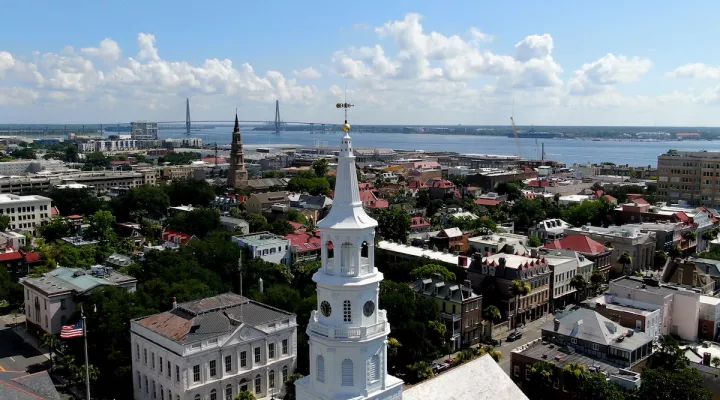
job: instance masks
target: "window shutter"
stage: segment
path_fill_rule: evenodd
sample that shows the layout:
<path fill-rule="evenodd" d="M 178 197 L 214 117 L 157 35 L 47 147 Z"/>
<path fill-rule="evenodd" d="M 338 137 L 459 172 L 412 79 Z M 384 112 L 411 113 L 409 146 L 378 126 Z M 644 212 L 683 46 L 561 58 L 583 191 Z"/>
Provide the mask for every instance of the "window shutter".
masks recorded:
<path fill-rule="evenodd" d="M 345 359 L 342 363 L 342 386 L 353 386 L 353 362 L 349 359 Z"/>
<path fill-rule="evenodd" d="M 318 355 L 316 359 L 316 369 L 317 375 L 316 379 L 321 382 L 325 382 L 325 376 L 324 359 L 322 355 Z"/>

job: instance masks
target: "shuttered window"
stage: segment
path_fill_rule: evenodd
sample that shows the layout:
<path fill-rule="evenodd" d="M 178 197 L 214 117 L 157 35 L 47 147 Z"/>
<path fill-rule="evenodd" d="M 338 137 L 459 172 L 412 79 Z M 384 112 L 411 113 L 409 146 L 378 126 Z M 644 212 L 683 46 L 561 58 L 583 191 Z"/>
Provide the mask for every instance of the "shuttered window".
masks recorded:
<path fill-rule="evenodd" d="M 342 381 L 341 386 L 353 386 L 353 364 L 350 359 L 346 359 L 342 361 L 341 369 L 342 367 Z"/>
<path fill-rule="evenodd" d="M 321 382 L 325 382 L 325 373 L 324 358 L 322 355 L 318 355 L 316 359 L 316 379 Z"/>
<path fill-rule="evenodd" d="M 380 370 L 380 361 L 378 355 L 373 355 L 369 361 L 368 359 L 368 369 L 367 374 L 368 378 L 368 382 L 373 382 L 379 380 Z"/>

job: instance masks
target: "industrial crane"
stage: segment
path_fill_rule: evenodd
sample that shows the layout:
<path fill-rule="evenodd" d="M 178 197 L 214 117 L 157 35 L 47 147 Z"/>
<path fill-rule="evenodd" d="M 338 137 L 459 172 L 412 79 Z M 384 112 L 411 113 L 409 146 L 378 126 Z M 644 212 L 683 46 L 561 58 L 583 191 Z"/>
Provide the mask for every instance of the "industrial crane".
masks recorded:
<path fill-rule="evenodd" d="M 523 157 L 518 135 L 518 132 L 513 118 L 511 115 L 510 119 L 511 119 L 512 128 L 514 136 L 518 154 L 517 155 L 521 158 Z"/>

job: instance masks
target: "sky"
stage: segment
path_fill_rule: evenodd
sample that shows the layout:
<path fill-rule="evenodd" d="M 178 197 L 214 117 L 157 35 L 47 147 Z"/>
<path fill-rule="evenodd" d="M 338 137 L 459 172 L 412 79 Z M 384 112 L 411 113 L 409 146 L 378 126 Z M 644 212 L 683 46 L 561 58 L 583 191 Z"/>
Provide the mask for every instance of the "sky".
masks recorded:
<path fill-rule="evenodd" d="M 125 123 L 132 120 L 185 121 L 185 99 L 190 97 L 192 120 L 232 120 L 236 108 L 243 120 L 273 120 L 275 100 L 279 100 L 282 120 L 336 124 L 344 118 L 334 104 L 347 98 L 351 104 L 350 123 L 417 125 L 508 125 L 511 114 L 519 125 L 720 126 L 720 52 L 714 51 L 720 32 L 720 1 L 608 0 L 601 2 L 558 0 L 546 2 L 517 0 L 511 2 L 491 1 L 369 0 L 351 3 L 340 1 L 205 1 L 125 0 L 48 2 L 28 0 L 1 6 L 4 23 L 0 24 L 0 123 L 70 124 L 75 123 Z"/>

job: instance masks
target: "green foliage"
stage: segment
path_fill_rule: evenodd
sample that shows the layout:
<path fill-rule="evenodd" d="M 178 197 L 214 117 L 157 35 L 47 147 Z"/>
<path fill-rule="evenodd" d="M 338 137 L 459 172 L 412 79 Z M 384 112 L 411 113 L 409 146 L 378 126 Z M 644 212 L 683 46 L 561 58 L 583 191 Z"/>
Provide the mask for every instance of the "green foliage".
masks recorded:
<path fill-rule="evenodd" d="M 203 238 L 213 231 L 219 229 L 220 225 L 220 217 L 216 209 L 205 208 L 196 208 L 188 212 L 182 212 L 177 215 L 172 217 L 167 220 L 168 226 L 172 229 L 202 238 Z"/>
<path fill-rule="evenodd" d="M 299 291 L 285 284 L 271 286 L 263 293 L 258 297 L 258 300 L 271 306 L 285 310 L 293 310 L 299 303 L 300 305 L 302 299 Z"/>
<path fill-rule="evenodd" d="M 411 384 L 423 381 L 433 377 L 433 373 L 432 369 L 428 363 L 424 361 L 421 361 L 410 365 L 409 364 L 407 368 L 411 373 L 407 376 Z"/>
<path fill-rule="evenodd" d="M 528 246 L 531 247 L 538 247 L 543 245 L 543 244 L 541 240 L 537 234 L 531 234 L 528 241 Z"/>
<path fill-rule="evenodd" d="M 256 400 L 256 399 L 255 395 L 251 392 L 247 391 L 243 391 L 239 393 L 238 394 L 234 400 Z"/>
<path fill-rule="evenodd" d="M 5 231 L 8 227 L 10 224 L 11 220 L 9 216 L 8 215 L 0 214 L 0 231 Z"/>
<path fill-rule="evenodd" d="M 456 280 L 456 275 L 443 266 L 435 264 L 428 264 L 421 267 L 412 270 L 410 274 L 413 279 L 426 278 L 432 278 L 435 274 L 439 274 L 444 280 L 452 282 Z"/>
<path fill-rule="evenodd" d="M 98 211 L 88 219 L 89 227 L 84 232 L 84 238 L 91 240 L 96 240 L 103 244 L 110 242 L 113 243 L 117 241 L 117 236 L 114 230 L 114 228 L 116 221 L 115 217 L 110 211 Z"/>
<path fill-rule="evenodd" d="M 543 199 L 532 199 L 521 197 L 514 202 L 509 211 L 510 216 L 515 223 L 515 228 L 521 230 L 526 230 L 540 221 L 546 219 L 547 215 L 547 200 Z"/>
<path fill-rule="evenodd" d="M 608 226 L 613 223 L 612 218 L 614 208 L 613 204 L 603 197 L 599 200 L 587 200 L 581 203 L 575 203 L 570 205 L 562 211 L 562 218 L 573 226 L 580 226 L 590 224 L 594 226 Z"/>
<path fill-rule="evenodd" d="M 70 215 L 76 215 L 89 216 L 102 209 L 106 208 L 105 201 L 97 197 L 92 189 L 75 189 L 69 188 L 67 189 L 52 189 L 47 194 L 53 201 L 53 205 L 57 207 L 61 215 L 69 216 Z"/>
<path fill-rule="evenodd" d="M 85 155 L 85 160 L 83 168 L 85 170 L 102 170 L 108 168 L 110 165 L 110 159 L 101 152 L 93 152 Z"/>
<path fill-rule="evenodd" d="M 330 186 L 328 180 L 324 177 L 312 177 L 308 178 L 299 176 L 291 179 L 288 183 L 287 189 L 290 191 L 300 193 L 308 193 L 312 195 L 323 195 L 328 196 L 330 193 Z"/>
<path fill-rule="evenodd" d="M 501 182 L 496 185 L 495 190 L 498 194 L 503 195 L 507 195 L 508 201 L 513 201 L 523 197 L 521 190 L 523 186 L 523 182 Z"/>
<path fill-rule="evenodd" d="M 399 242 L 403 242 L 407 240 L 409 229 L 410 229 L 411 217 L 405 210 L 399 207 L 392 207 L 392 208 L 376 210 L 378 225 L 377 231 L 383 238 Z"/>
<path fill-rule="evenodd" d="M 285 236 L 286 235 L 295 232 L 293 227 L 287 220 L 279 219 L 272 222 L 269 227 L 268 231 L 277 235 Z"/>
<path fill-rule="evenodd" d="M 265 178 L 284 178 L 286 174 L 282 171 L 274 170 L 270 170 L 268 171 L 263 171 L 262 173 L 262 177 Z"/>
<path fill-rule="evenodd" d="M 164 156 L 159 158 L 158 161 L 159 164 L 169 163 L 171 165 L 185 165 L 189 164 L 193 161 L 200 159 L 200 154 L 193 152 L 169 152 Z"/>
<path fill-rule="evenodd" d="M 438 199 L 430 201 L 429 201 L 428 205 L 426 209 L 426 215 L 427 217 L 431 217 L 438 213 L 439 211 L 443 209 L 445 205 L 443 201 Z"/>
<path fill-rule="evenodd" d="M 313 170 L 316 176 L 320 177 L 324 177 L 326 176 L 328 172 L 329 164 L 328 159 L 324 158 L 321 158 L 313 162 L 312 167 Z"/>
<path fill-rule="evenodd" d="M 309 223 L 308 219 L 302 213 L 295 209 L 289 209 L 285 215 L 288 221 L 299 222 L 297 223 L 307 224 Z"/>
<path fill-rule="evenodd" d="M 262 231 L 263 229 L 268 223 L 267 219 L 261 214 L 253 213 L 247 213 L 245 219 L 249 225 L 249 229 L 251 233 L 258 232 Z"/>
<path fill-rule="evenodd" d="M 451 227 L 456 227 L 465 232 L 472 231 L 480 235 L 492 233 L 497 231 L 497 225 L 493 219 L 489 218 L 482 218 L 462 217 L 458 218 L 451 215 L 447 225 Z"/>
<path fill-rule="evenodd" d="M 24 147 L 26 148 L 18 148 L 11 153 L 12 158 L 23 159 L 35 159 L 38 157 L 33 149 L 29 147 Z"/>
<path fill-rule="evenodd" d="M 492 322 L 497 323 L 502 317 L 500 310 L 496 307 L 496 306 L 493 305 L 486 307 L 484 311 L 483 312 L 483 318 Z"/>
<path fill-rule="evenodd" d="M 145 185 L 139 187 L 133 188 L 126 193 L 113 199 L 111 205 L 113 212 L 120 221 L 134 220 L 139 222 L 144 217 L 155 219 L 160 219 L 165 216 L 170 203 L 170 199 L 163 187 Z"/>
<path fill-rule="evenodd" d="M 23 287 L 19 283 L 15 282 L 8 270 L 4 265 L 0 265 L 0 300 L 6 301 L 11 308 L 15 308 L 19 306 L 23 303 Z"/>
<path fill-rule="evenodd" d="M 416 196 L 416 207 L 419 208 L 427 208 L 430 202 L 429 191 L 427 190 L 419 190 Z"/>
<path fill-rule="evenodd" d="M 173 180 L 170 185 L 164 187 L 169 199 L 171 206 L 188 205 L 192 205 L 196 207 L 208 207 L 216 196 L 214 188 L 204 180 L 200 180 L 189 178 L 183 178 L 181 179 Z"/>

